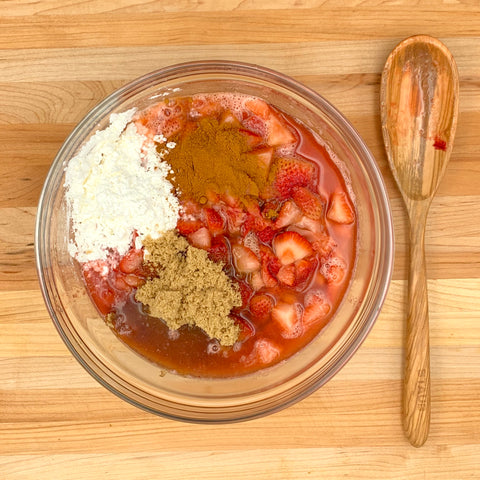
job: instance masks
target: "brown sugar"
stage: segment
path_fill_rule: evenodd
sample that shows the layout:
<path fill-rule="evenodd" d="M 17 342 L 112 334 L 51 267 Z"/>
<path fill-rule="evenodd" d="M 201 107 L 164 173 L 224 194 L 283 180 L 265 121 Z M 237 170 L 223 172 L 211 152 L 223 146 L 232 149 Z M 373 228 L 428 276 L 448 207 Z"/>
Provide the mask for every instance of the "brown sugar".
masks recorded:
<path fill-rule="evenodd" d="M 164 320 L 170 329 L 175 330 L 184 325 L 198 326 L 211 338 L 216 338 L 224 346 L 233 345 L 238 338 L 240 328 L 229 315 L 233 307 L 241 306 L 242 302 L 238 288 L 231 281 L 222 269 L 222 264 L 216 263 L 209 259 L 206 251 L 190 246 L 185 238 L 171 231 L 160 238 L 153 240 L 149 237 L 143 242 L 146 250 L 145 261 L 145 268 L 155 274 L 136 291 L 136 300 L 144 304 L 149 314 Z"/>

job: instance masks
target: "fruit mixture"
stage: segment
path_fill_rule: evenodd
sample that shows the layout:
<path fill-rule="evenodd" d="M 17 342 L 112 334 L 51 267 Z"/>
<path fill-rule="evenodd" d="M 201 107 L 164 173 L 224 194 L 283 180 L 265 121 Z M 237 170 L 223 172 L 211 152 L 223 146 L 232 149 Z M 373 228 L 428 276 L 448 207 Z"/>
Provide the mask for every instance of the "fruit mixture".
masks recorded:
<path fill-rule="evenodd" d="M 258 98 L 235 94 L 219 93 L 169 99 L 134 115 L 131 123 L 155 148 L 169 167 L 168 178 L 179 204 L 175 232 L 186 239 L 191 247 L 205 251 L 210 261 L 220 264 L 240 299 L 229 314 L 238 334 L 234 342 L 226 345 L 195 325 L 183 325 L 173 330 L 160 318 L 150 315 L 149 307 L 138 301 L 137 293 L 155 277 L 162 275 L 163 265 L 148 263 L 148 252 L 134 230 L 129 249 L 110 263 L 104 259 L 83 262 L 84 277 L 92 299 L 111 327 L 123 341 L 143 356 L 181 374 L 216 377 L 243 375 L 275 364 L 289 357 L 304 346 L 327 325 L 341 302 L 349 282 L 356 254 L 356 212 L 346 180 L 318 137 L 301 123 Z"/>

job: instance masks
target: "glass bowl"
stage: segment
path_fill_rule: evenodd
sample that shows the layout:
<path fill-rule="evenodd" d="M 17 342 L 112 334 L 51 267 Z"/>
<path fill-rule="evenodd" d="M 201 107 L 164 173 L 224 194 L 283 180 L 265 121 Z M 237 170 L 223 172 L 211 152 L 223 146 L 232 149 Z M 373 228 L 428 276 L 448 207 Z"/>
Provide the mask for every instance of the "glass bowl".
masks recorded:
<path fill-rule="evenodd" d="M 391 213 L 385 188 L 375 161 L 364 142 L 350 124 L 336 109 L 317 93 L 285 75 L 259 66 L 226 61 L 206 61 L 186 63 L 167 67 L 137 79 L 110 95 L 89 112 L 68 137 L 58 153 L 47 176 L 39 203 L 35 235 L 35 254 L 41 288 L 48 310 L 61 337 L 81 365 L 99 382 L 121 398 L 147 411 L 174 419 L 195 422 L 228 422 L 250 419 L 280 410 L 307 396 L 332 378 L 351 357 L 361 344 L 374 324 L 385 298 L 391 277 L 393 254 L 393 237 Z M 110 115 L 135 107 L 142 109 L 165 97 L 218 91 L 244 93 L 260 97 L 302 122 L 321 137 L 330 151 L 341 161 L 343 172 L 350 181 L 357 209 L 357 258 L 347 292 L 333 319 L 308 345 L 287 360 L 276 365 L 246 376 L 218 379 L 186 377 L 169 372 L 145 359 L 126 346 L 107 326 L 90 299 L 78 265 L 68 254 L 68 245 L 71 235 L 68 226 L 64 182 L 66 164 L 92 134 L 108 125 Z"/>

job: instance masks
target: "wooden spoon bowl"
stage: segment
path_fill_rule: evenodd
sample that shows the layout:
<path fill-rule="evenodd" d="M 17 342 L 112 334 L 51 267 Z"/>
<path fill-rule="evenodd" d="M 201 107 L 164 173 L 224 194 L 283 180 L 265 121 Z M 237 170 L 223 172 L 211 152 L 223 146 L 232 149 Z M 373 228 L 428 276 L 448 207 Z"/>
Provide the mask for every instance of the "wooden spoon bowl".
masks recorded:
<path fill-rule="evenodd" d="M 403 401 L 404 426 L 407 437 L 414 446 L 422 446 L 428 437 L 430 418 L 430 378 L 428 306 L 424 246 L 425 227 L 429 208 L 447 166 L 453 145 L 458 113 L 459 83 L 456 64 L 449 50 L 437 39 L 424 35 L 418 35 L 406 39 L 393 50 L 387 60 L 381 79 L 381 115 L 383 135 L 389 164 L 402 195 L 408 213 L 410 232 L 410 259 L 404 388 Z"/>

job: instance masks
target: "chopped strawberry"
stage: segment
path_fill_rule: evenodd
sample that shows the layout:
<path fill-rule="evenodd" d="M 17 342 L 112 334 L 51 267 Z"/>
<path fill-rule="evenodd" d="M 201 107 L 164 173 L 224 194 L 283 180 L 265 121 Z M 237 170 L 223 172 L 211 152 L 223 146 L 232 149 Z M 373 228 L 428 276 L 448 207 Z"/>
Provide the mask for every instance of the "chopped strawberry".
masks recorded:
<path fill-rule="evenodd" d="M 337 284 L 341 283 L 345 276 L 346 267 L 342 260 L 337 257 L 330 257 L 326 262 L 321 265 L 320 269 L 320 273 L 324 276 L 328 283 L 333 284 Z"/>
<path fill-rule="evenodd" d="M 271 341 L 264 338 L 262 338 L 256 341 L 255 346 L 254 352 L 256 353 L 258 360 L 264 364 L 268 364 L 272 362 L 278 358 L 280 354 L 281 349 Z"/>
<path fill-rule="evenodd" d="M 255 329 L 253 325 L 246 319 L 242 316 L 231 313 L 230 315 L 233 319 L 235 324 L 239 326 L 240 330 L 239 339 L 237 340 L 243 341 L 255 334 Z"/>
<path fill-rule="evenodd" d="M 230 206 L 225 209 L 225 213 L 227 218 L 227 228 L 230 234 L 235 234 L 240 233 L 241 227 L 245 221 L 246 217 L 246 213 L 239 207 L 234 206 Z"/>
<path fill-rule="evenodd" d="M 354 214 L 353 209 L 345 193 L 341 192 L 335 192 L 331 198 L 330 206 L 327 213 L 327 218 L 337 223 L 342 224 L 348 224 L 353 223 L 355 218 Z"/>
<path fill-rule="evenodd" d="M 253 290 L 249 284 L 244 281 L 240 280 L 238 283 L 239 290 L 241 297 L 242 301 L 242 305 L 241 308 L 246 308 L 253 293 Z"/>
<path fill-rule="evenodd" d="M 307 230 L 313 233 L 323 233 L 325 230 L 324 223 L 323 221 L 315 220 L 305 215 L 304 215 L 296 222 L 296 227 L 301 228 L 299 229 Z"/>
<path fill-rule="evenodd" d="M 310 243 L 300 234 L 294 231 L 287 231 L 277 235 L 272 242 L 273 251 L 280 261 L 282 265 L 287 265 L 315 253 Z"/>
<path fill-rule="evenodd" d="M 305 299 L 305 306 L 302 319 L 302 322 L 305 327 L 309 327 L 314 324 L 316 324 L 321 321 L 325 321 L 326 324 L 327 317 L 331 309 L 330 305 L 323 294 L 320 292 L 310 292 Z"/>
<path fill-rule="evenodd" d="M 226 240 L 224 236 L 220 235 L 211 238 L 211 245 L 208 251 L 208 255 L 211 260 L 218 263 L 220 262 L 227 263 L 229 260 L 230 255 L 229 254 L 229 248 Z"/>
<path fill-rule="evenodd" d="M 143 249 L 136 249 L 132 248 L 123 256 L 119 263 L 119 270 L 124 273 L 128 274 L 133 273 L 141 269 L 144 257 Z"/>
<path fill-rule="evenodd" d="M 312 235 L 311 245 L 314 250 L 319 253 L 321 257 L 325 258 L 329 256 L 332 252 L 336 246 L 334 241 L 327 233 L 322 232 L 320 233 L 316 233 Z"/>
<path fill-rule="evenodd" d="M 206 250 L 210 249 L 211 245 L 211 235 L 209 231 L 206 227 L 202 227 L 196 231 L 187 235 L 190 244 L 195 247 Z"/>
<path fill-rule="evenodd" d="M 276 114 L 272 113 L 267 120 L 267 141 L 268 145 L 276 147 L 277 146 L 294 143 L 296 139 L 295 135 L 289 129 L 285 124 Z"/>
<path fill-rule="evenodd" d="M 257 270 L 259 270 L 261 265 L 259 260 L 252 250 L 242 245 L 237 244 L 232 246 L 232 253 L 235 266 L 238 272 L 243 273 L 251 273 Z"/>
<path fill-rule="evenodd" d="M 258 135 L 263 139 L 265 137 L 267 130 L 266 121 L 257 116 L 252 115 L 242 120 L 242 124 L 244 128 Z"/>
<path fill-rule="evenodd" d="M 241 124 L 239 120 L 231 111 L 227 110 L 225 110 L 221 115 L 219 121 L 220 125 L 229 125 L 233 127 L 240 128 Z"/>
<path fill-rule="evenodd" d="M 318 261 L 316 257 L 308 257 L 310 258 L 305 258 L 298 260 L 295 264 L 295 270 L 296 284 L 301 285 L 305 282 L 309 282 L 318 264 Z"/>
<path fill-rule="evenodd" d="M 244 237 L 243 241 L 243 245 L 245 246 L 254 252 L 257 257 L 260 257 L 260 252 L 259 241 L 257 235 L 252 231 L 251 231 Z"/>
<path fill-rule="evenodd" d="M 286 200 L 282 205 L 278 217 L 275 221 L 275 228 L 283 228 L 295 223 L 300 220 L 302 216 L 302 212 L 298 206 L 291 200 Z"/>
<path fill-rule="evenodd" d="M 255 294 L 250 300 L 250 311 L 254 317 L 260 320 L 264 320 L 268 318 L 272 309 L 274 305 L 274 300 L 270 295 L 266 294 Z"/>
<path fill-rule="evenodd" d="M 276 233 L 274 229 L 269 226 L 268 226 L 262 230 L 258 231 L 257 234 L 258 239 L 264 243 L 269 244 L 272 240 Z"/>
<path fill-rule="evenodd" d="M 264 101 L 260 99 L 256 98 L 250 98 L 245 101 L 245 107 L 251 112 L 256 115 L 264 119 L 268 119 L 271 113 L 271 110 L 268 104 Z"/>
<path fill-rule="evenodd" d="M 182 235 L 188 235 L 195 232 L 203 227 L 203 222 L 198 219 L 189 219 L 185 217 L 180 217 L 177 222 L 176 228 L 178 232 Z"/>
<path fill-rule="evenodd" d="M 282 336 L 289 337 L 297 337 L 301 332 L 301 327 L 299 323 L 300 317 L 300 312 L 298 304 L 279 301 L 272 310 L 271 315 L 273 320 L 278 324 L 282 331 Z"/>
<path fill-rule="evenodd" d="M 294 158 L 286 157 L 282 157 L 275 160 L 270 171 L 269 178 L 273 186 L 279 194 L 281 198 L 285 199 L 290 198 L 295 190 L 299 187 L 313 187 L 315 181 L 316 167 L 311 162 Z"/>
<path fill-rule="evenodd" d="M 252 131 L 247 129 L 242 128 L 238 130 L 242 135 L 243 135 L 246 140 L 247 148 L 248 146 L 250 150 L 262 143 L 262 136 Z"/>
<path fill-rule="evenodd" d="M 204 209 L 206 224 L 210 232 L 214 236 L 220 234 L 224 232 L 224 221 L 222 217 L 215 209 L 211 208 L 206 208 Z"/>
<path fill-rule="evenodd" d="M 324 208 L 324 203 L 319 195 L 313 192 L 309 189 L 304 187 L 300 187 L 293 192 L 293 199 L 303 212 L 308 217 L 314 220 L 319 220 L 323 218 Z"/>
<path fill-rule="evenodd" d="M 262 272 L 260 271 L 256 271 L 251 274 L 250 279 L 250 284 L 252 288 L 255 292 L 259 290 L 265 286 L 265 284 L 262 277 Z"/>
<path fill-rule="evenodd" d="M 84 269 L 84 276 L 86 285 L 94 303 L 100 312 L 105 315 L 112 311 L 114 303 L 116 302 L 116 297 L 115 292 L 108 282 L 108 277 L 102 275 L 91 267 L 90 269 Z"/>
<path fill-rule="evenodd" d="M 296 271 L 295 266 L 294 264 L 291 264 L 287 265 L 283 265 L 280 269 L 277 275 L 277 278 L 279 282 L 289 286 L 293 286 L 296 282 Z"/>
<path fill-rule="evenodd" d="M 124 276 L 124 280 L 126 284 L 130 286 L 130 287 L 137 288 L 145 284 L 145 279 L 140 276 L 139 276 L 132 273 Z"/>
<path fill-rule="evenodd" d="M 257 158 L 260 166 L 266 171 L 268 171 L 272 162 L 273 156 L 273 147 L 265 146 L 256 148 L 250 152 L 251 155 L 255 155 Z"/>
<path fill-rule="evenodd" d="M 192 100 L 191 109 L 197 114 L 202 117 L 207 116 L 212 116 L 214 117 L 221 113 L 222 107 L 220 102 L 210 99 L 204 96 L 198 96 Z"/>

